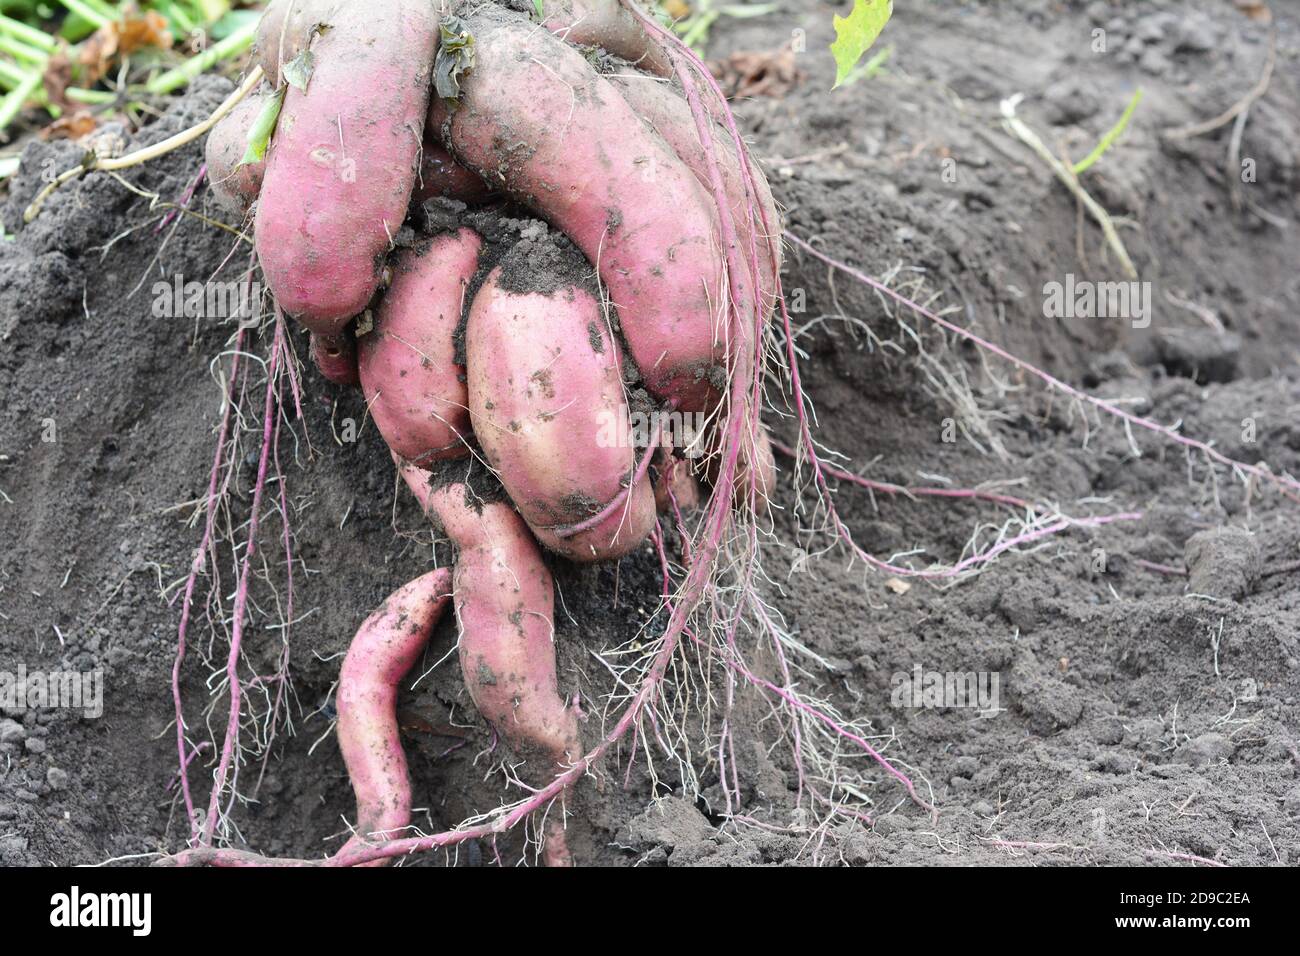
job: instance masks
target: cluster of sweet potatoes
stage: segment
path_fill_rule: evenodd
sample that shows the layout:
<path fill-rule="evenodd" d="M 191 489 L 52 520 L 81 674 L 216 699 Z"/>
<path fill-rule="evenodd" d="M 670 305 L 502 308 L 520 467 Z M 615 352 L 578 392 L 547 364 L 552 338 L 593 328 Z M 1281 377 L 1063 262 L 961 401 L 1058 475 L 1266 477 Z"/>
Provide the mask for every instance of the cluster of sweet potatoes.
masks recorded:
<path fill-rule="evenodd" d="M 393 713 L 393 693 L 450 595 L 460 624 L 460 658 L 474 703 L 516 750 L 559 769 L 581 755 L 576 713 L 557 691 L 551 580 L 541 549 L 584 563 L 622 557 L 645 541 L 672 482 L 688 498 L 692 482 L 677 450 L 601 440 L 603 422 L 627 420 L 632 394 L 660 409 L 724 418 L 727 384 L 740 368 L 752 373 L 756 322 L 729 322 L 732 312 L 753 316 L 770 311 L 780 262 L 777 241 L 755 230 L 779 220 L 760 174 L 758 196 L 746 190 L 735 143 L 716 127 L 710 150 L 674 82 L 667 53 L 621 0 L 547 0 L 529 15 L 498 6 L 415 0 L 274 0 L 262 21 L 257 54 L 270 88 L 248 98 L 212 132 L 207 149 L 209 175 L 219 199 L 236 214 L 252 215 L 260 267 L 280 309 L 311 331 L 313 359 L 331 382 L 359 386 L 408 486 L 459 549 L 453 577 L 436 571 L 402 588 L 361 630 L 344 666 L 339 692 L 339 738 L 358 799 L 358 841 L 406 826 L 411 798 Z M 562 267 L 532 278 L 527 260 L 492 223 L 528 216 L 545 221 Z M 743 239 L 764 251 L 750 275 L 728 276 L 714 173 Z M 487 462 L 505 494 L 481 498 L 446 463 L 473 456 Z M 248 162 L 248 138 L 271 97 L 283 100 L 265 159 Z M 763 440 L 749 454 L 760 489 L 771 486 L 771 461 Z M 551 820 L 546 858 L 555 864 L 568 860 L 561 829 Z"/>

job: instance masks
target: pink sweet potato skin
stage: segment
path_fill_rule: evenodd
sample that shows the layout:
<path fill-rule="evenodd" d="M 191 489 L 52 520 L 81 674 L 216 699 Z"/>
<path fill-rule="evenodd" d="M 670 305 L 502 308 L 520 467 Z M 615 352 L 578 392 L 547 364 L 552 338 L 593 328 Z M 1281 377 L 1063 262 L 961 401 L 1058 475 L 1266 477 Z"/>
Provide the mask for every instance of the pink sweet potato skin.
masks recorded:
<path fill-rule="evenodd" d="M 329 337 L 311 334 L 310 354 L 321 373 L 329 382 L 345 387 L 356 387 L 359 383 L 358 362 L 356 344 L 350 332 L 346 330 L 337 336 Z"/>
<path fill-rule="evenodd" d="M 754 198 L 764 212 L 770 233 L 763 233 L 753 218 L 746 200 L 742 173 L 732 140 L 717 126 L 714 132 L 714 156 L 720 167 L 725 189 L 742 246 L 741 259 L 748 265 L 748 240 L 756 234 L 759 239 L 759 262 L 764 318 L 770 317 L 775 307 L 775 276 L 779 274 L 782 258 L 781 232 L 782 221 L 768 183 L 756 161 L 749 159 L 756 181 L 757 194 Z M 703 188 L 711 190 L 707 157 L 699 139 L 697 127 L 690 107 L 672 86 L 652 78 L 619 73 L 610 76 L 610 82 L 616 86 L 630 106 L 651 129 L 658 133 L 695 175 Z"/>
<path fill-rule="evenodd" d="M 595 561 L 621 557 L 643 542 L 655 519 L 654 496 L 650 481 L 644 475 L 628 496 L 625 504 L 593 528 L 567 538 L 560 538 L 552 531 L 588 519 L 613 500 L 633 478 L 638 460 L 626 425 L 628 418 L 618 354 L 598 302 L 587 291 L 571 286 L 548 295 L 505 291 L 499 267 L 489 275 L 472 303 L 466 333 L 467 374 L 471 420 L 482 449 L 526 521 L 545 546 L 577 561 Z"/>
<path fill-rule="evenodd" d="M 666 77 L 672 74 L 671 62 L 632 14 L 617 0 L 549 0 L 544 6 L 543 24 L 559 37 L 574 45 L 600 47 L 658 76 Z"/>
<path fill-rule="evenodd" d="M 259 195 L 265 171 L 265 160 L 240 166 L 240 162 L 246 152 L 248 134 L 266 102 L 266 95 L 254 92 L 246 97 L 212 129 L 205 146 L 205 159 L 208 179 L 219 205 L 228 212 L 242 219 Z"/>
<path fill-rule="evenodd" d="M 259 24 L 254 46 L 254 61 L 261 66 L 272 86 L 277 87 L 281 84 L 281 65 L 291 62 L 310 44 L 317 25 L 328 24 L 334 11 L 346 2 L 357 2 L 357 0 L 274 0 L 267 7 Z"/>
<path fill-rule="evenodd" d="M 476 270 L 482 240 L 470 229 L 461 229 L 455 234 L 437 236 L 424 247 L 402 250 L 392 261 L 392 282 L 376 312 L 374 328 L 358 340 L 360 381 L 372 417 L 393 453 L 426 469 L 435 461 L 463 456 L 468 450 L 462 439 L 471 433 L 463 368 L 455 363 L 454 335 L 460 320 L 467 287 Z"/>
<path fill-rule="evenodd" d="M 479 204 L 492 198 L 495 194 L 490 186 L 474 172 L 456 161 L 446 149 L 435 143 L 425 142 L 420 175 L 413 197 L 415 203 L 438 197 L 448 198 L 471 205 Z"/>
<path fill-rule="evenodd" d="M 685 460 L 676 458 L 665 448 L 660 448 L 656 453 L 653 476 L 656 507 L 658 513 L 673 516 L 679 511 L 684 514 L 698 509 L 703 502 L 702 490 L 689 465 Z"/>
<path fill-rule="evenodd" d="M 437 100 L 430 116 L 441 140 L 460 161 L 524 202 L 565 233 L 598 268 L 619 315 L 624 337 L 651 393 L 677 400 L 682 410 L 703 410 L 716 402 L 715 386 L 725 378 L 729 328 L 722 320 L 723 269 L 713 207 L 693 175 L 660 138 L 642 124 L 615 88 L 592 70 L 579 52 L 527 23 L 480 12 L 467 21 L 476 38 L 476 67 L 463 82 L 459 108 Z"/>
<path fill-rule="evenodd" d="M 316 63 L 306 93 L 290 87 L 270 149 L 256 221 L 256 248 L 270 289 L 285 312 L 316 332 L 332 335 L 366 307 L 380 283 L 384 257 L 405 217 L 416 176 L 437 40 L 438 16 L 429 0 L 356 0 L 341 5 L 331 18 L 331 29 L 311 42 Z"/>
<path fill-rule="evenodd" d="M 560 696 L 556 671 L 553 622 L 554 596 L 553 580 L 521 518 L 507 502 L 468 504 L 465 485 L 453 484 L 432 490 L 426 473 L 404 462 L 398 470 L 427 513 L 438 521 L 459 550 L 453 579 L 456 612 L 460 628 L 459 655 L 466 686 L 478 710 L 524 759 L 540 760 L 545 769 L 536 779 L 543 785 L 583 755 L 576 711 Z M 546 860 L 551 865 L 571 864 L 558 808 L 548 818 Z"/>
<path fill-rule="evenodd" d="M 447 604 L 453 587 L 451 572 L 439 568 L 400 588 L 362 625 L 348 651 L 340 675 L 337 698 L 339 744 L 356 797 L 357 809 L 356 833 L 339 853 L 393 836 L 410 822 L 411 792 L 407 763 L 401 744 L 396 711 L 398 684 L 419 658 Z"/>

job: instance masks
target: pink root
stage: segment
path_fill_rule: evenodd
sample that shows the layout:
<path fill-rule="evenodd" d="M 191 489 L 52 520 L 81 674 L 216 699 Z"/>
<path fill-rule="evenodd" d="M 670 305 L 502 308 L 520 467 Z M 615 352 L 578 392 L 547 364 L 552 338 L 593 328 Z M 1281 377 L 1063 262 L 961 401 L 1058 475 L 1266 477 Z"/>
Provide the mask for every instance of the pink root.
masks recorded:
<path fill-rule="evenodd" d="M 1300 503 L 1300 482 L 1289 476 L 1276 474 L 1264 465 L 1246 463 L 1230 458 L 1205 443 L 1180 434 L 1173 428 L 1129 412 L 1110 401 L 1093 396 L 1073 387 L 972 332 L 946 320 L 867 274 L 825 254 L 800 237 L 786 232 L 788 240 L 814 257 L 888 297 L 919 315 L 1033 376 L 1052 388 L 1080 402 L 1091 405 L 1126 423 L 1159 435 L 1190 450 L 1199 452 L 1211 460 L 1257 480 L 1269 483 L 1290 500 Z"/>
<path fill-rule="evenodd" d="M 277 310 L 276 328 L 268 371 L 264 405 L 262 446 L 250 512 L 248 536 L 240 569 L 233 610 L 233 624 L 226 668 L 230 704 L 224 740 L 210 798 L 206 823 L 198 837 L 206 845 L 210 845 L 216 834 L 220 803 L 237 750 L 242 692 L 238 671 L 260 521 L 263 497 L 267 481 L 272 449 L 273 430 L 278 417 L 277 403 L 281 357 L 286 348 L 284 319 Z"/>
<path fill-rule="evenodd" d="M 185 726 L 180 688 L 180 672 L 187 653 L 187 639 L 197 581 L 206 564 L 206 558 L 214 533 L 216 517 L 219 480 L 230 430 L 231 414 L 234 404 L 239 360 L 241 355 L 245 330 L 241 327 L 236 335 L 228 388 L 205 500 L 205 520 L 203 533 L 192 563 L 185 589 L 178 632 L 177 652 L 173 663 L 171 683 L 175 717 L 179 765 L 178 772 L 192 838 L 198 836 L 199 830 L 188 775 L 189 760 L 185 737 Z"/>

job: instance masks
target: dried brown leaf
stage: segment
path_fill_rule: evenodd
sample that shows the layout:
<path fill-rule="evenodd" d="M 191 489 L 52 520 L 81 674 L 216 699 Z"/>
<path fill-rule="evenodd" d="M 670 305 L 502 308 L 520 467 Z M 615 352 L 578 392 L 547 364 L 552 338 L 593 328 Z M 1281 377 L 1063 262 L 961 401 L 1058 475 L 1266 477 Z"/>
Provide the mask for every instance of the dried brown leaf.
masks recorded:
<path fill-rule="evenodd" d="M 94 132 L 98 126 L 98 122 L 90 112 L 83 110 L 75 113 L 67 113 L 44 128 L 40 134 L 41 138 L 47 140 L 63 139 L 77 140 Z"/>
<path fill-rule="evenodd" d="M 732 54 L 724 60 L 710 62 L 709 67 L 729 99 L 763 96 L 781 99 L 802 81 L 805 75 L 797 66 L 794 51 L 787 45 L 772 51 L 741 51 Z"/>
<path fill-rule="evenodd" d="M 1272 14 L 1270 8 L 1261 0 L 1234 0 L 1234 4 L 1237 10 L 1252 20 L 1263 23 L 1272 23 Z"/>
<path fill-rule="evenodd" d="M 80 81 L 89 87 L 108 73 L 117 58 L 145 49 L 169 49 L 174 44 L 166 19 L 155 11 L 141 12 L 128 8 L 121 21 L 110 23 L 101 28 L 79 46 L 79 61 L 85 72 Z"/>

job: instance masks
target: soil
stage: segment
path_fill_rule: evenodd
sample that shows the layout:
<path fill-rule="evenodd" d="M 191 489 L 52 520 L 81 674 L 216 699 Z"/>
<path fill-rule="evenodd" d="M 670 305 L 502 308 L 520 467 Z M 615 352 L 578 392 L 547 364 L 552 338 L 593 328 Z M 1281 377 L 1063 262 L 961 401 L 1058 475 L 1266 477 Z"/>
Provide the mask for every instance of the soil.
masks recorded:
<path fill-rule="evenodd" d="M 939 812 L 919 809 L 890 776 L 868 765 L 872 821 L 833 819 L 824 839 L 809 839 L 792 759 L 755 693 L 742 697 L 737 746 L 744 819 L 724 820 L 714 768 L 704 768 L 702 794 L 685 792 L 674 766 L 619 755 L 576 792 L 570 841 L 580 861 L 605 864 L 1189 864 L 1188 855 L 1234 864 L 1300 863 L 1300 507 L 1166 441 L 1081 408 L 792 248 L 784 269 L 821 441 L 871 478 L 907 484 L 1009 482 L 1008 491 L 1076 515 L 1141 512 L 1140 520 L 1065 532 L 946 588 L 865 571 L 809 532 L 784 460 L 763 594 L 809 650 L 799 688 L 860 720 Z M 881 72 L 831 93 L 831 6 L 784 0 L 776 14 L 714 25 L 709 56 L 771 51 L 806 38 L 797 85 L 735 107 L 794 233 L 1060 377 L 1274 472 L 1300 473 L 1300 276 L 1294 234 L 1300 219 L 1300 35 L 1292 5 L 1274 2 L 1271 26 L 1220 0 L 900 4 L 881 42 L 893 49 Z M 183 582 L 199 538 L 193 507 L 207 487 L 233 323 L 155 316 L 153 283 L 241 278 L 249 256 L 233 236 L 190 216 L 164 226 L 141 191 L 172 201 L 193 181 L 202 158 L 197 144 L 117 178 L 96 173 L 58 191 L 30 226 L 19 220 L 46 172 L 79 161 L 72 144 L 30 142 L 5 204 L 0 266 L 0 671 L 103 670 L 104 714 L 9 709 L 0 716 L 0 864 L 84 864 L 180 849 L 188 832 L 174 792 L 177 760 L 170 684 Z M 236 841 L 269 855 L 319 856 L 339 846 L 354 808 L 331 728 L 331 690 L 356 625 L 396 587 L 450 557 L 406 494 L 396 494 L 392 467 L 358 397 L 305 369 L 303 418 L 280 442 L 295 557 L 289 694 L 273 746 L 243 770 Z M 443 624 L 400 708 L 422 829 L 442 830 L 509 797 L 490 732 L 473 711 L 453 663 L 454 624 Z M 581 569 L 556 561 L 561 685 L 587 701 L 589 743 L 597 739 L 612 678 L 594 656 L 657 624 L 658 560 L 647 548 L 617 565 Z M 1078 160 L 1109 130 L 1138 86 L 1145 94 L 1127 130 L 1082 182 L 1111 213 L 1152 297 L 1149 327 L 1113 318 L 1051 318 L 1043 305 L 1047 284 L 1124 279 L 1096 228 L 1042 161 L 999 125 L 999 101 L 1023 92 L 1019 113 L 1052 147 Z M 978 527 L 983 544 L 1006 516 L 991 505 L 885 498 L 845 484 L 836 503 L 863 548 L 917 567 L 958 560 Z M 229 621 L 200 607 L 181 690 L 194 741 L 220 735 L 226 703 L 220 679 Z M 284 645 L 285 570 L 277 509 L 268 508 L 246 665 L 273 674 Z M 927 706 L 898 692 L 915 672 L 996 675 L 1000 697 L 993 708 Z M 207 77 L 132 140 L 148 144 L 202 120 L 232 87 Z M 1276 31 L 1276 69 L 1233 146 L 1234 125 L 1172 142 L 1161 131 L 1216 117 L 1252 89 L 1268 58 L 1270 29 Z M 519 835 L 408 860 L 408 865 L 511 863 L 524 855 Z M 243 535 L 260 438 L 244 434 L 228 520 Z M 226 547 L 215 564 L 226 614 L 236 560 Z M 243 404 L 260 410 L 261 369 L 250 359 Z M 214 755 L 207 749 L 190 770 L 202 803 Z M 767 418 L 785 442 L 795 431 L 780 400 Z M 194 211 L 221 218 L 211 194 L 200 189 Z M 274 693 L 249 702 L 260 724 Z M 1252 160 L 1253 181 L 1241 184 L 1237 160 Z"/>

